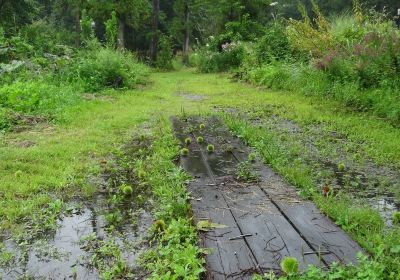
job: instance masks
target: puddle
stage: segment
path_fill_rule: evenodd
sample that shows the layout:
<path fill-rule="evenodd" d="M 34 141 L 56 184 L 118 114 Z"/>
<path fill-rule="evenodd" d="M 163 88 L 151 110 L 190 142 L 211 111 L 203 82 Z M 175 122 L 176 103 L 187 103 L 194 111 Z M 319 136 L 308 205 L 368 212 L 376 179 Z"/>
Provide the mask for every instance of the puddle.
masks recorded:
<path fill-rule="evenodd" d="M 394 199 L 386 197 L 382 198 L 372 197 L 367 199 L 367 201 L 371 204 L 372 208 L 373 208 L 379 211 L 384 220 L 386 225 L 389 227 L 393 226 L 392 218 L 394 213 L 398 211 L 400 211 L 400 205 L 396 204 L 394 200 Z"/>
<path fill-rule="evenodd" d="M 91 260 L 96 253 L 96 247 L 91 248 L 86 244 L 88 239 L 99 241 L 105 244 L 109 242 L 116 245 L 121 252 L 130 272 L 134 272 L 137 268 L 135 264 L 137 257 L 147 246 L 145 240 L 147 230 L 152 224 L 152 216 L 146 211 L 142 209 L 137 212 L 136 221 L 128 222 L 116 230 L 110 233 L 104 214 L 105 200 L 99 197 L 96 208 L 85 206 L 73 214 L 64 216 L 59 220 L 56 232 L 51 236 L 36 239 L 30 245 L 24 240 L 17 242 L 11 239 L 4 241 L 6 251 L 16 256 L 5 266 L 0 268 L 0 278 L 4 280 L 19 279 L 99 279 L 99 273 Z"/>
<path fill-rule="evenodd" d="M 141 139 L 134 139 L 122 148 L 117 157 L 102 161 L 102 173 L 92 177 L 88 176 L 88 181 L 98 189 L 98 193 L 90 201 L 77 201 L 68 203 L 58 200 L 61 209 L 51 222 L 56 223 L 52 231 L 45 230 L 48 221 L 47 216 L 54 214 L 45 207 L 36 213 L 37 217 L 45 217 L 46 223 L 34 219 L 25 225 L 25 231 L 18 236 L 4 240 L 0 244 L 0 279 L 6 280 L 10 279 L 96 279 L 103 278 L 101 274 L 108 273 L 108 277 L 122 279 L 142 279 L 146 271 L 138 267 L 137 260 L 139 255 L 148 248 L 147 233 L 153 222 L 153 218 L 150 213 L 153 203 L 147 184 L 138 179 L 139 170 L 133 168 L 136 160 L 141 161 L 148 156 L 151 140 Z"/>
<path fill-rule="evenodd" d="M 207 98 L 201 95 L 197 95 L 189 92 L 178 92 L 177 95 L 187 100 L 194 101 L 202 101 L 206 99 Z"/>

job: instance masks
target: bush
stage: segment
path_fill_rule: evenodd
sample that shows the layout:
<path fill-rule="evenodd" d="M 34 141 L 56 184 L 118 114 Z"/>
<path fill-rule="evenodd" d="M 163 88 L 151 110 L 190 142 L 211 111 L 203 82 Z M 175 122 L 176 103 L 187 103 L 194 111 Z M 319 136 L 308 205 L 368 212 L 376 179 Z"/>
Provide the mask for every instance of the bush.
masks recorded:
<path fill-rule="evenodd" d="M 167 70 L 172 69 L 173 51 L 173 50 L 170 37 L 165 35 L 161 35 L 159 39 L 156 66 L 158 68 Z"/>
<path fill-rule="evenodd" d="M 146 66 L 138 62 L 134 55 L 126 51 L 120 51 L 109 48 L 100 48 L 100 50 L 88 52 L 89 54 L 82 53 L 83 58 L 69 68 L 66 74 L 69 75 L 71 80 L 78 78 L 82 83 L 83 88 L 87 91 L 98 91 L 105 87 L 118 88 L 134 88 L 136 85 L 145 83 L 147 76 L 149 72 Z"/>
<path fill-rule="evenodd" d="M 0 107 L 0 132 L 3 131 L 5 131 L 11 128 L 12 124 L 12 119 L 10 115 L 10 110 L 8 110 L 4 108 Z"/>
<path fill-rule="evenodd" d="M 283 60 L 291 57 L 291 51 L 289 41 L 286 35 L 285 25 L 278 23 L 274 23 L 267 27 L 266 34 L 255 44 L 254 48 L 256 57 L 259 64 L 264 63 L 268 63 L 277 60 Z"/>
<path fill-rule="evenodd" d="M 197 52 L 197 56 L 196 60 L 197 66 L 200 72 L 225 72 L 237 68 L 241 65 L 243 60 L 245 56 L 245 48 L 243 44 L 239 42 L 234 42 L 221 45 L 221 51 L 213 50 L 212 46 L 208 44 Z"/>

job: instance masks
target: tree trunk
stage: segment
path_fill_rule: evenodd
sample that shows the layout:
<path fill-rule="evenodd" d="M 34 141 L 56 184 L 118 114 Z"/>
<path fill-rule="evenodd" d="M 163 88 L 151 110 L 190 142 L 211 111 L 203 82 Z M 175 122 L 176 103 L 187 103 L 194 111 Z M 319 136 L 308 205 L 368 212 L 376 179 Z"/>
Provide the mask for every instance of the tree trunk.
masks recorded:
<path fill-rule="evenodd" d="M 7 0 L 0 0 L 0 14 L 1 12 L 1 11 L 3 7 Z"/>
<path fill-rule="evenodd" d="M 190 35 L 189 16 L 189 9 L 188 5 L 187 0 L 185 2 L 184 14 L 185 30 L 183 48 L 183 63 L 186 65 L 190 64 L 189 63 L 189 45 Z"/>
<path fill-rule="evenodd" d="M 118 32 L 117 43 L 117 47 L 120 49 L 124 49 L 125 47 L 125 22 L 120 18 L 122 17 L 118 16 Z"/>
<path fill-rule="evenodd" d="M 75 17 L 75 29 L 76 33 L 75 42 L 76 47 L 79 48 L 81 45 L 81 22 L 80 24 L 81 18 L 81 12 L 79 8 L 76 8 Z"/>
<path fill-rule="evenodd" d="M 152 16 L 152 36 L 150 48 L 150 56 L 152 63 L 156 62 L 157 58 L 158 40 L 158 27 L 159 7 L 159 0 L 152 0 L 152 11 L 153 9 Z"/>

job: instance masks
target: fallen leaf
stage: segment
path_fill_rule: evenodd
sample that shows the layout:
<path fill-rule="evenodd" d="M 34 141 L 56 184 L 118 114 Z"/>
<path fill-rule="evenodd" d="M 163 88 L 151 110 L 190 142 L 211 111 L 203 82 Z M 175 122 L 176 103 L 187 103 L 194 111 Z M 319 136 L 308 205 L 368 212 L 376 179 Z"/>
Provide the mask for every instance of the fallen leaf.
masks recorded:
<path fill-rule="evenodd" d="M 216 228 L 227 228 L 228 226 L 211 222 L 210 220 L 202 220 L 197 223 L 197 229 L 200 231 L 209 231 Z"/>

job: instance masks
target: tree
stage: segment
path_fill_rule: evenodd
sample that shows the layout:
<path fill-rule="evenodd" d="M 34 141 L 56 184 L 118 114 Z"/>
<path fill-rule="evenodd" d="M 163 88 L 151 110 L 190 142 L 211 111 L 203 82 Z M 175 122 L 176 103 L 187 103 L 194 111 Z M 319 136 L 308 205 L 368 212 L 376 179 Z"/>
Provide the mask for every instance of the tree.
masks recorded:
<path fill-rule="evenodd" d="M 194 21 L 194 16 L 198 8 L 197 4 L 201 1 L 197 2 L 193 0 L 176 0 L 173 7 L 175 15 L 171 28 L 171 32 L 176 40 L 182 45 L 183 63 L 188 65 L 189 60 L 189 56 L 190 38 L 193 31 L 193 25 L 192 21 Z"/>
<path fill-rule="evenodd" d="M 159 0 L 152 0 L 152 35 L 150 47 L 150 58 L 153 63 L 155 63 L 157 59 L 158 39 L 158 32 L 159 12 Z"/>

